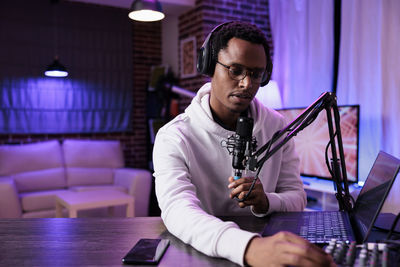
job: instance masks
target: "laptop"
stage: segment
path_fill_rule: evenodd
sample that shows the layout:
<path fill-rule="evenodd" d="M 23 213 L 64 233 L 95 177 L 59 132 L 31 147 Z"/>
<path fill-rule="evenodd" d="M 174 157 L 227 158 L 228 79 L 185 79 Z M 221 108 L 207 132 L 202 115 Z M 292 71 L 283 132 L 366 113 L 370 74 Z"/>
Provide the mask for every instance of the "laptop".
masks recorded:
<path fill-rule="evenodd" d="M 380 151 L 359 194 L 357 199 L 351 212 L 341 211 L 315 211 L 293 212 L 279 212 L 271 215 L 263 231 L 262 236 L 269 236 L 281 231 L 288 231 L 296 234 L 308 239 L 311 243 L 322 244 L 327 244 L 332 238 L 341 241 L 362 243 L 366 242 L 376 219 L 378 216 L 388 194 L 400 169 L 400 160 L 382 151 Z"/>

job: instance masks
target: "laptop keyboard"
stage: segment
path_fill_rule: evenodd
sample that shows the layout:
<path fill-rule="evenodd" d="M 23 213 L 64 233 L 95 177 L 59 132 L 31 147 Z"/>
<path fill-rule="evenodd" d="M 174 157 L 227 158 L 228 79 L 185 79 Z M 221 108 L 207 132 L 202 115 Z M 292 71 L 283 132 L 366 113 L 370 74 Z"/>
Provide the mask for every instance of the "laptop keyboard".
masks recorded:
<path fill-rule="evenodd" d="M 300 224 L 299 235 L 308 240 L 312 243 L 329 243 L 330 239 L 335 239 L 339 241 L 349 241 L 349 237 L 346 228 L 345 222 L 341 212 L 333 211 L 323 211 L 321 212 L 304 212 L 301 225 Z"/>

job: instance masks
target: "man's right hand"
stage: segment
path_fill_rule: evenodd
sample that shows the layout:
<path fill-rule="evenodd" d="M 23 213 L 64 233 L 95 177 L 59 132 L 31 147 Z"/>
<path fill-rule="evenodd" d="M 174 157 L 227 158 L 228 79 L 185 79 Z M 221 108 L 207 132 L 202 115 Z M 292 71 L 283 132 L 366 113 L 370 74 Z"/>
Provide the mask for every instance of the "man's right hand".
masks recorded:
<path fill-rule="evenodd" d="M 288 265 L 293 266 L 335 266 L 332 257 L 324 252 L 322 249 L 310 243 L 301 237 L 289 232 L 281 232 L 269 237 L 254 237 L 249 243 L 245 253 L 245 261 L 248 265 L 256 267 L 261 266 L 284 266 Z"/>

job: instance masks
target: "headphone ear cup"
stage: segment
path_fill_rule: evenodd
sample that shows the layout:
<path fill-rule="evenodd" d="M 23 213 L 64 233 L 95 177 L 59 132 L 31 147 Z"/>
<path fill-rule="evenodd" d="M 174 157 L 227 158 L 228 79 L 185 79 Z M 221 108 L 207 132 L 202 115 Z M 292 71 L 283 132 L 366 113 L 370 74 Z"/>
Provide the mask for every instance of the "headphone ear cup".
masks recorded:
<path fill-rule="evenodd" d="M 214 32 L 218 31 L 223 26 L 232 22 L 230 21 L 218 25 L 208 34 L 202 46 L 199 51 L 199 54 L 197 58 L 197 64 L 196 64 L 198 72 L 201 74 L 207 75 L 211 77 L 214 73 L 215 65 L 216 64 L 212 59 L 212 47 L 211 42 L 210 40 Z"/>
<path fill-rule="evenodd" d="M 264 86 L 267 85 L 270 80 L 272 73 L 273 66 L 272 61 L 270 57 L 267 57 L 267 62 L 266 70 L 263 75 L 262 82 L 261 81 L 260 86 Z"/>
<path fill-rule="evenodd" d="M 212 33 L 213 32 L 209 33 L 199 51 L 199 54 L 197 60 L 197 69 L 200 74 L 209 75 L 210 77 L 210 67 L 211 55 L 210 40 Z M 213 74 L 212 72 L 211 75 Z"/>
<path fill-rule="evenodd" d="M 201 47 L 198 53 L 197 62 L 197 66 L 196 64 L 197 70 L 200 74 L 204 74 L 204 47 Z"/>

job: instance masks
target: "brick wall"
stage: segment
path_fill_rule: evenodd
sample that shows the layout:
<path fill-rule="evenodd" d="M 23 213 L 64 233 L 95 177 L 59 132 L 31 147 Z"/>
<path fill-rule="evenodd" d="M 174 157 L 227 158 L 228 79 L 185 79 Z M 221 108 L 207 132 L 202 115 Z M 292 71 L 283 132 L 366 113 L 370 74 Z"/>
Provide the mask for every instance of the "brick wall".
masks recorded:
<path fill-rule="evenodd" d="M 134 127 L 133 134 L 129 140 L 130 152 L 133 154 L 128 158 L 133 161 L 127 163 L 136 166 L 148 167 L 148 161 L 151 155 L 151 151 L 149 151 L 148 138 L 148 126 L 146 114 L 147 108 L 147 88 L 150 75 L 150 70 L 151 66 L 161 64 L 162 57 L 161 52 L 161 22 L 154 22 L 150 23 L 140 22 L 133 22 L 133 85 L 134 89 L 133 94 L 133 105 L 134 109 L 133 114 L 133 123 Z"/>

